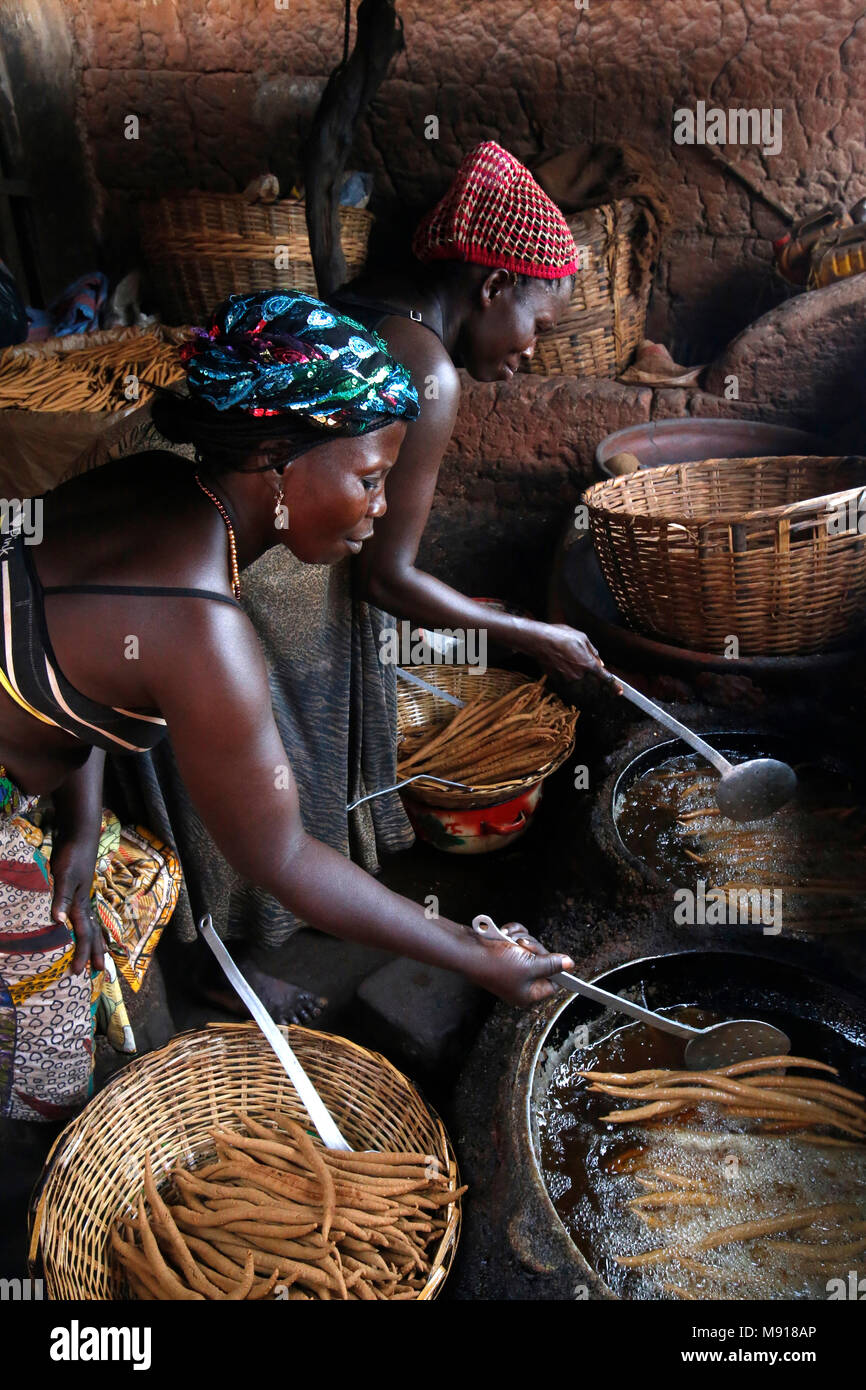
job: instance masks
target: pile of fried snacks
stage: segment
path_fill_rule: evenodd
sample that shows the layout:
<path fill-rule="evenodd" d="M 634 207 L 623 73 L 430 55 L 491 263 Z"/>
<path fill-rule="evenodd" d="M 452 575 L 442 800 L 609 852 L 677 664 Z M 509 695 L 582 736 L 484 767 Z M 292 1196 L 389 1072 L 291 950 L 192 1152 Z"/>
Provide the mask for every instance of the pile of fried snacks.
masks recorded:
<path fill-rule="evenodd" d="M 803 1132 L 831 1129 L 860 1141 L 866 1137 L 866 1106 L 862 1095 L 827 1079 L 780 1074 L 781 1069 L 794 1068 L 839 1075 L 835 1068 L 815 1060 L 780 1055 L 735 1063 L 727 1067 L 704 1072 L 657 1069 L 625 1073 L 577 1072 L 592 1082 L 588 1091 L 643 1102 L 640 1106 L 610 1112 L 601 1118 L 610 1123 L 626 1123 L 690 1111 L 703 1102 L 712 1102 L 732 1117 L 760 1120 L 763 1132 Z M 831 1136 L 822 1136 L 825 1142 L 833 1143 Z"/>
<path fill-rule="evenodd" d="M 423 772 L 466 783 L 484 785 L 515 780 L 543 770 L 569 753 L 573 743 L 578 711 L 568 707 L 555 695 L 544 692 L 544 680 L 523 684 L 496 699 L 479 697 L 468 702 L 443 728 L 406 735 L 398 749 L 398 774 L 401 779 Z"/>
<path fill-rule="evenodd" d="M 455 1188 L 456 1174 L 444 1172 L 436 1159 L 422 1153 L 328 1151 L 291 1118 L 277 1113 L 275 1129 L 241 1115 L 244 1130 L 212 1129 L 217 1159 L 194 1172 L 177 1165 L 168 1174 L 179 1199 L 164 1200 L 157 1189 L 149 1156 L 136 1214 L 112 1231 L 112 1246 L 134 1296 L 143 1300 L 378 1299 L 416 1299 L 429 1278 L 433 1258 L 446 1230 L 449 1206 L 466 1190 Z"/>
<path fill-rule="evenodd" d="M 151 386 L 168 387 L 185 379 L 185 369 L 175 346 L 153 333 L 100 345 L 84 346 L 67 351 L 36 354 L 8 349 L 0 355 L 0 409 L 14 408 L 38 412 L 112 412 L 139 402 L 144 404 L 153 394 Z"/>

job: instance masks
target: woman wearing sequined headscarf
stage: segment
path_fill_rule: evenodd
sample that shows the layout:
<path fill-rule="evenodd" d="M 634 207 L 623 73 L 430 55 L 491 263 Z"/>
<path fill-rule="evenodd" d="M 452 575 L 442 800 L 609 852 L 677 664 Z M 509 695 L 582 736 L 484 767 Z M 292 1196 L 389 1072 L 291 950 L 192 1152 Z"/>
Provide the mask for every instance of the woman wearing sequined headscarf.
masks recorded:
<path fill-rule="evenodd" d="M 98 806 L 102 751 L 127 754 L 153 749 L 168 734 L 180 778 L 202 824 L 237 874 L 321 930 L 452 969 L 519 1003 L 547 996 L 562 959 L 507 943 L 490 946 L 453 921 L 429 921 L 422 908 L 382 888 L 374 878 L 310 834 L 302 818 L 291 764 L 272 713 L 267 669 L 258 637 L 239 603 L 244 570 L 266 552 L 282 547 L 313 566 L 332 565 L 358 552 L 385 511 L 384 482 L 419 405 L 405 369 L 384 350 L 381 340 L 304 295 L 243 296 L 222 307 L 208 336 L 190 345 L 190 403 L 169 402 L 166 429 L 184 429 L 197 444 L 198 467 L 186 467 L 173 452 L 132 455 L 66 482 L 44 498 L 42 544 L 31 549 L 24 534 L 6 536 L 0 557 L 6 635 L 0 684 L 0 837 L 29 810 L 31 797 L 52 794 L 84 808 Z M 86 834 L 77 867 L 67 863 L 53 896 L 56 930 L 76 933 L 76 970 L 101 961 L 101 941 L 88 907 L 93 861 L 86 863 Z M 33 1117 L 62 1105 L 67 1063 L 54 1076 L 44 1008 L 35 1017 L 31 1051 L 18 1057 Z M 87 989 L 57 999 L 57 1036 L 66 1040 L 80 1026 L 80 1071 L 85 1071 Z M 0 1098 L 4 1113 L 21 1114 L 22 1098 L 5 1055 L 8 1028 L 0 1039 Z M 17 907 L 2 894 L 1 987 L 6 969 L 18 971 L 20 953 L 9 947 Z M 21 867 L 19 899 L 39 893 L 38 875 Z M 28 906 L 22 936 L 40 927 Z"/>
<path fill-rule="evenodd" d="M 396 694 L 378 658 L 380 616 L 357 595 L 351 555 L 362 547 L 352 539 L 348 557 L 329 566 L 308 564 L 309 554 L 274 546 L 246 570 L 240 600 L 255 629 L 267 661 L 273 715 L 291 762 L 305 827 L 319 839 L 374 873 L 383 854 L 405 848 L 413 838 L 398 796 L 365 802 L 348 816 L 346 805 L 396 780 Z M 382 405 L 367 400 L 374 379 L 396 409 L 411 390 L 405 370 L 398 377 L 379 337 L 302 293 L 286 292 L 233 297 L 182 351 L 188 366 L 188 401 L 165 395 L 155 407 L 148 443 L 161 449 L 167 437 L 176 448 L 207 459 L 211 465 L 277 436 L 285 456 L 322 442 L 323 430 L 364 432 Z M 282 1021 L 312 1018 L 318 1004 L 273 965 L 274 953 L 304 922 L 274 896 L 234 872 L 192 806 L 169 749 L 161 746 L 151 754 L 117 764 L 129 815 L 139 814 L 178 847 L 190 871 L 174 919 L 174 935 L 187 942 L 195 939 L 195 923 L 203 910 L 211 911 L 219 932 L 231 939 L 275 1017 Z M 207 952 L 202 971 L 192 982 L 212 1003 L 233 1006 Z M 350 355 L 363 362 L 363 376 L 344 372 Z M 280 392 L 280 409 L 273 408 L 273 392 Z"/>

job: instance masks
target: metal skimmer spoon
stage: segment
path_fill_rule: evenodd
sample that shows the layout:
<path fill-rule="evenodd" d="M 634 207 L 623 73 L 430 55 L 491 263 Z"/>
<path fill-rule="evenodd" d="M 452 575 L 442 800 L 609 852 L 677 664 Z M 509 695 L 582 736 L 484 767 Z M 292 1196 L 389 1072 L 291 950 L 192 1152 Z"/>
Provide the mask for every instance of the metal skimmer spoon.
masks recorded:
<path fill-rule="evenodd" d="M 603 677 L 619 688 L 625 697 L 700 753 L 720 772 L 721 778 L 715 790 L 716 800 L 721 813 L 735 821 L 748 821 L 762 819 L 774 813 L 790 800 L 797 786 L 797 776 L 788 764 L 773 758 L 760 758 L 733 765 L 719 752 L 654 702 L 620 678 L 606 672 Z"/>
<path fill-rule="evenodd" d="M 328 1149 L 351 1152 L 351 1147 L 340 1131 L 317 1091 L 285 1037 L 239 969 L 213 927 L 211 915 L 207 914 L 198 924 L 199 933 L 210 948 L 226 976 L 249 1010 L 251 1015 L 284 1068 L 324 1145 Z"/>
<path fill-rule="evenodd" d="M 747 1019 L 721 1022 L 704 1028 L 698 1028 L 673 1020 L 582 980 L 567 971 L 552 975 L 551 980 L 565 989 L 686 1040 L 684 1062 L 687 1069 L 697 1071 L 711 1070 L 727 1066 L 737 1062 L 790 1053 L 791 1043 L 786 1034 L 774 1026 L 759 1020 Z M 515 940 L 496 926 L 490 917 L 482 914 L 473 919 L 472 930 L 485 941 L 502 940 L 514 945 Z"/>
<path fill-rule="evenodd" d="M 772 814 L 790 800 L 797 786 L 797 776 L 788 764 L 772 758 L 761 758 L 733 764 L 704 740 L 639 691 L 611 673 L 606 671 L 601 674 L 636 706 L 673 732 L 707 759 L 722 775 L 714 793 L 720 811 L 731 819 L 740 822 L 762 819 Z M 465 702 L 427 682 L 412 672 L 397 667 L 397 675 L 453 705 L 463 707 Z"/>

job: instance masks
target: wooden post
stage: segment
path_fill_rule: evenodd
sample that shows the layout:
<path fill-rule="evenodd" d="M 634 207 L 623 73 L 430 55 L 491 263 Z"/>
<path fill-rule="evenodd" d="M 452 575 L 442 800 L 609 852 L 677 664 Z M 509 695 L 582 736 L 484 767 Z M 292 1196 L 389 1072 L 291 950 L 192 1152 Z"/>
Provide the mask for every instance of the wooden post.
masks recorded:
<path fill-rule="evenodd" d="M 71 280 L 98 265 L 93 215 L 92 192 L 76 121 L 77 80 L 73 44 L 64 0 L 0 0 L 0 240 L 24 299 L 43 306 L 57 295 Z"/>
<path fill-rule="evenodd" d="M 304 151 L 304 169 L 306 217 L 312 257 L 319 295 L 326 300 L 346 279 L 346 267 L 341 247 L 338 206 L 342 178 L 359 123 L 383 79 L 394 55 L 403 48 L 403 27 L 392 0 L 363 0 L 358 9 L 356 41 L 351 55 L 334 70 L 323 92 Z"/>

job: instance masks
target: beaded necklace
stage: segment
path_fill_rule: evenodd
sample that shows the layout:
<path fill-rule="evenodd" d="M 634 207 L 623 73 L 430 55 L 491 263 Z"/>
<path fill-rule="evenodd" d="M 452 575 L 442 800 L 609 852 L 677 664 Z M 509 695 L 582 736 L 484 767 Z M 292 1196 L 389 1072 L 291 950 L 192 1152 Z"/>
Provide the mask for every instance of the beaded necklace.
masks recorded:
<path fill-rule="evenodd" d="M 239 601 L 241 592 L 237 555 L 236 539 L 233 526 L 228 512 L 218 497 L 203 483 L 197 472 L 194 478 L 198 486 L 213 504 L 223 519 L 227 532 L 230 554 L 231 585 L 234 598 Z"/>

